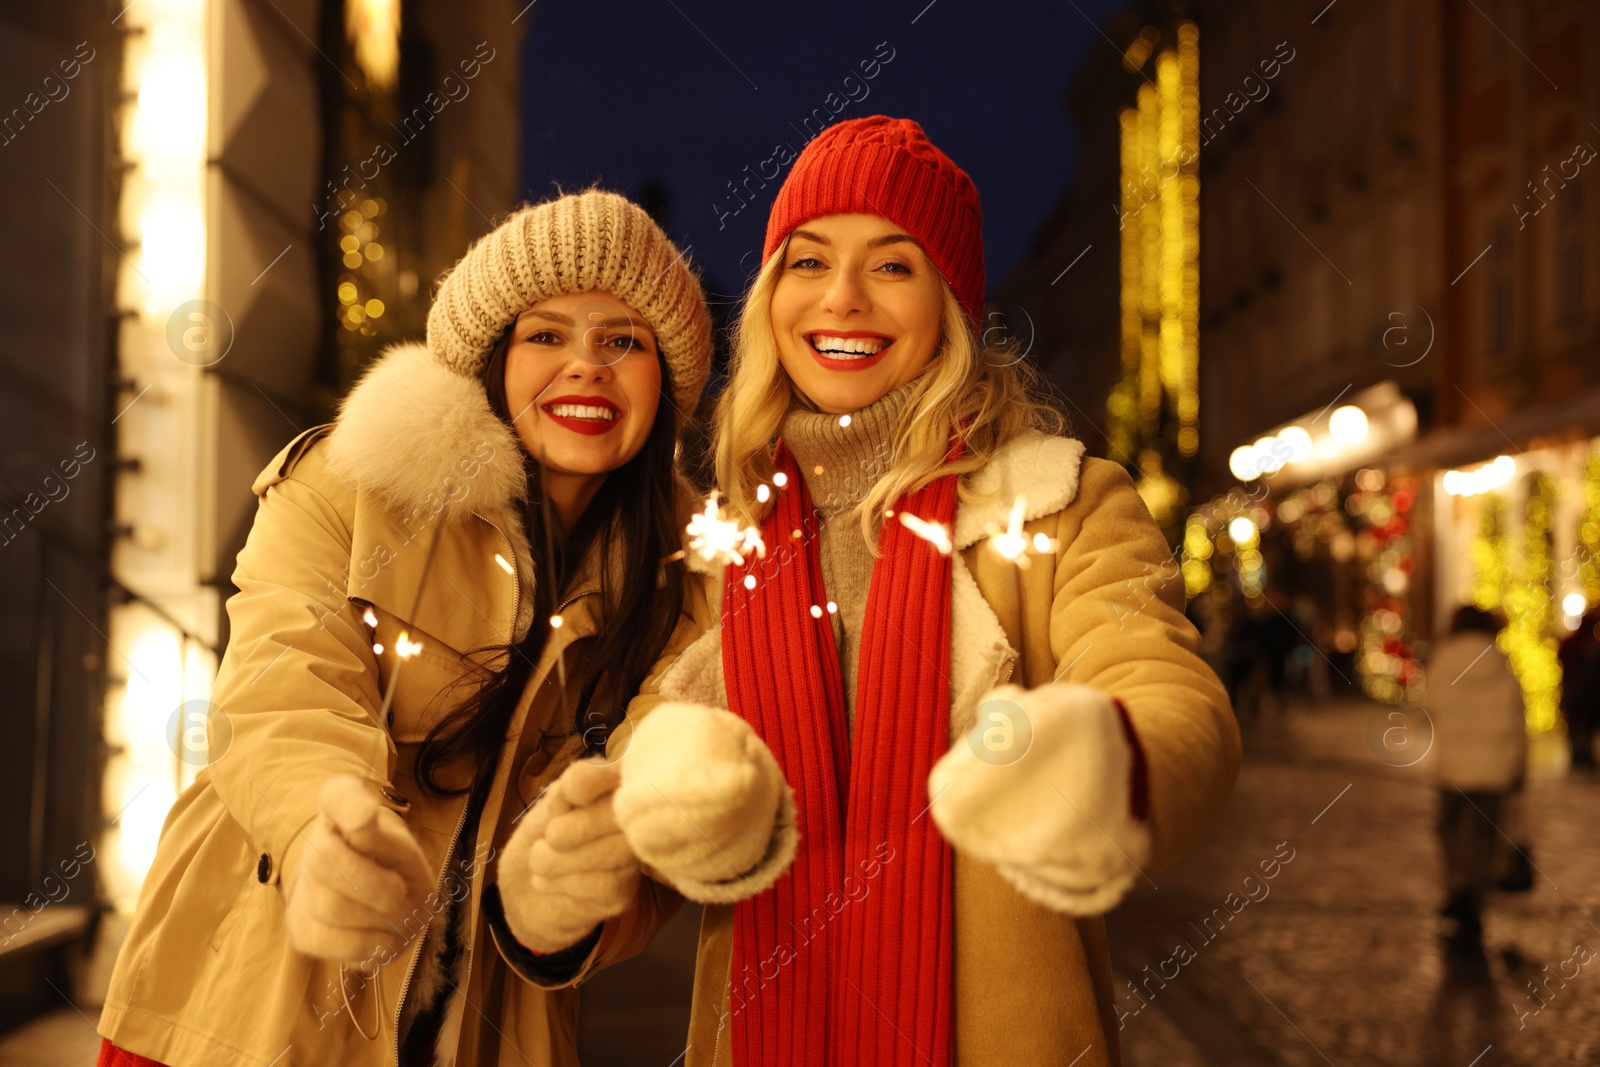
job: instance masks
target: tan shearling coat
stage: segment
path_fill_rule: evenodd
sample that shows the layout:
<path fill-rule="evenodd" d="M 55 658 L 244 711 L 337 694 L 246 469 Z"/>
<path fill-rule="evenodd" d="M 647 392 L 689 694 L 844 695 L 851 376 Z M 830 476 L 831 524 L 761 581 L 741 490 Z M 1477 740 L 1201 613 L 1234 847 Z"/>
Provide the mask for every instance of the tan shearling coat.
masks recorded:
<path fill-rule="evenodd" d="M 1242 756 L 1238 729 L 1225 689 L 1196 653 L 1199 635 L 1183 614 L 1184 592 L 1170 550 L 1122 466 L 1084 456 L 1080 441 L 1029 434 L 1007 444 L 989 465 L 969 476 L 953 532 L 951 743 L 970 728 L 983 694 L 1008 681 L 1032 689 L 1058 680 L 1098 687 L 1123 701 L 1147 759 L 1151 853 L 1143 873 L 1153 879 L 1192 848 L 1224 812 Z M 1120 1062 L 1111 967 L 1103 918 L 1066 915 L 1024 898 L 999 872 L 956 851 L 954 867 L 954 1062 L 960 1067 L 1069 1064 L 1079 1067 L 1116 1067 Z M 702 923 L 686 1067 L 731 1067 L 728 1031 L 733 905 L 708 905 Z M 725 705 L 719 631 L 711 630 L 692 645 L 661 681 L 665 699 Z M 1057 543 L 1057 553 L 1022 570 L 986 546 L 987 535 L 1005 527 L 1012 503 L 1019 494 L 1027 498 L 1026 536 L 1043 533 Z"/>
<path fill-rule="evenodd" d="M 411 778 L 417 743 L 451 703 L 448 685 L 473 673 L 463 654 L 520 638 L 532 624 L 534 565 L 516 510 L 524 481 L 520 443 L 491 412 L 480 385 L 445 369 L 419 344 L 388 351 L 345 401 L 338 422 L 304 432 L 279 453 L 254 482 L 260 508 L 232 579 L 240 591 L 227 602 L 232 633 L 213 693 L 212 759 L 171 809 L 112 978 L 98 1030 L 116 1045 L 174 1067 L 288 1067 L 300 1064 L 395 1067 L 397 1020 L 444 978 L 435 959 L 450 898 L 465 899 L 457 928 L 465 948 L 438 1047 L 461 1050 L 457 1064 L 576 1065 L 577 981 L 592 970 L 638 952 L 682 902 L 674 892 L 646 878 L 633 909 L 610 922 L 579 974 L 556 989 L 515 971 L 488 930 L 479 900 L 515 817 L 582 749 L 555 662 L 598 628 L 598 573 L 591 559 L 559 600 L 564 624 L 554 632 L 516 710 L 463 881 L 446 883 L 446 862 L 464 821 L 467 799 L 430 800 Z M 341 771 L 365 778 L 382 804 L 402 814 L 441 879 L 424 912 L 405 919 L 406 944 L 393 960 L 374 959 L 377 979 L 296 953 L 285 936 L 281 858 L 313 817 L 320 782 Z M 662 660 L 669 664 L 702 628 L 685 614 Z M 396 636 L 404 632 L 423 647 L 396 675 Z M 395 692 L 387 718 L 378 714 L 391 683 Z M 642 713 L 655 699 L 645 695 L 628 712 Z"/>

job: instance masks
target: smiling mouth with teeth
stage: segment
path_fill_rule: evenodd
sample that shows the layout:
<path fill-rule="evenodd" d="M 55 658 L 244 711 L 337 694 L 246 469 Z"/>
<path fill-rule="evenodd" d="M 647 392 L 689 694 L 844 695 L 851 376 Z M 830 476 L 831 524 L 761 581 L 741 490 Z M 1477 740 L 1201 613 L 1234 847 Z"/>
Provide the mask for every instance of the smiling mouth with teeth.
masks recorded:
<path fill-rule="evenodd" d="M 560 417 L 599 420 L 608 422 L 614 420 L 617 413 L 609 408 L 571 404 L 553 404 L 546 406 L 545 410 L 551 414 Z"/>
<path fill-rule="evenodd" d="M 892 343 L 891 339 L 879 337 L 841 337 L 816 332 L 807 337 L 815 351 L 831 359 L 840 360 L 853 360 L 864 359 L 878 354 Z"/>

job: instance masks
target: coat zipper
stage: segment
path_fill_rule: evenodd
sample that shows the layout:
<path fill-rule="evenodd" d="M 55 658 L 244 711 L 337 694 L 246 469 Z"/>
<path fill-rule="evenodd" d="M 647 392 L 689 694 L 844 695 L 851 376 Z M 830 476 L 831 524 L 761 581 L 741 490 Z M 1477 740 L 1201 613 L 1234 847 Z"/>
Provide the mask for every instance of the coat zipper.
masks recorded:
<path fill-rule="evenodd" d="M 393 1019 L 394 1047 L 393 1067 L 399 1067 L 399 1026 L 406 998 L 427 937 L 425 931 L 411 955 L 398 998 Z M 505 544 L 512 566 L 511 572 L 514 583 L 513 616 L 509 633 L 514 635 L 521 602 L 520 575 L 517 566 L 515 547 L 509 537 L 501 527 L 484 516 L 477 516 L 495 529 Z M 446 850 L 444 867 L 436 879 L 435 890 L 436 899 L 442 887 L 449 870 L 454 851 L 464 826 L 471 801 L 470 794 L 463 806 L 450 842 Z M 468 966 L 470 966 L 470 946 L 468 946 Z"/>
<path fill-rule="evenodd" d="M 393 1022 L 395 1038 L 393 1067 L 399 1067 L 399 1025 L 407 995 L 427 939 L 425 932 L 411 956 L 397 1001 Z M 512 575 L 514 582 L 513 620 L 509 632 L 515 635 L 516 619 L 520 612 L 520 575 L 515 564 L 515 549 L 508 535 L 495 523 L 483 516 L 479 516 L 499 533 L 513 562 Z M 464 826 L 470 803 L 470 799 L 464 805 L 446 852 L 445 866 L 436 880 L 435 895 L 439 893 L 449 872 L 450 862 Z M 557 614 L 582 597 L 598 591 L 592 587 L 573 594 L 556 607 Z M 467 959 L 463 982 L 470 974 L 470 944 L 466 952 Z"/>
<path fill-rule="evenodd" d="M 399 1067 L 399 1025 L 406 996 L 423 949 L 428 939 L 426 928 L 419 937 L 417 946 L 413 951 L 404 977 L 393 1020 L 395 1037 L 393 1067 Z M 435 895 L 437 899 L 453 858 L 456 845 L 462 831 L 471 802 L 470 795 L 465 803 L 446 852 L 445 867 L 436 880 Z"/>

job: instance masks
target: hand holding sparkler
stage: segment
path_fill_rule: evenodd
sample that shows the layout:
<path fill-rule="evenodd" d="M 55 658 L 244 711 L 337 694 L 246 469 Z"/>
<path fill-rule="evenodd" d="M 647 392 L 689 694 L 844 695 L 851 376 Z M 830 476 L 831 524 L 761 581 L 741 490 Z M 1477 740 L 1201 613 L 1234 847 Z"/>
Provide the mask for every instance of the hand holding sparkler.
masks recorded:
<path fill-rule="evenodd" d="M 306 955 L 352 964 L 369 960 L 381 950 L 399 953 L 401 918 L 422 905 L 436 882 L 419 845 L 401 817 L 377 801 L 369 783 L 349 773 L 327 778 L 318 795 L 318 815 L 293 841 L 282 860 L 282 881 L 286 899 L 285 922 L 292 946 Z"/>
<path fill-rule="evenodd" d="M 1098 688 L 1072 683 L 1051 683 L 1029 690 L 1011 684 L 989 692 L 978 705 L 976 725 L 933 766 L 928 782 L 931 815 L 945 838 L 967 855 L 993 866 L 1027 898 L 1068 914 L 1093 915 L 1108 911 L 1141 876 L 1153 845 L 1146 814 L 1148 798 L 1144 757 L 1136 735 L 1116 700 Z"/>
<path fill-rule="evenodd" d="M 729 902 L 747 897 L 769 886 L 792 860 L 795 838 L 792 794 L 770 749 L 744 720 L 731 712 L 699 704 L 662 703 L 639 722 L 622 763 L 622 782 L 615 801 L 618 822 L 637 856 L 685 896 L 703 902 Z"/>
<path fill-rule="evenodd" d="M 575 944 L 600 923 L 625 911 L 636 897 L 639 881 L 639 863 L 620 831 L 612 803 L 620 777 L 618 765 L 588 759 L 572 762 L 519 820 L 499 861 L 497 880 L 508 926 L 521 943 L 536 952 L 551 953 Z"/>

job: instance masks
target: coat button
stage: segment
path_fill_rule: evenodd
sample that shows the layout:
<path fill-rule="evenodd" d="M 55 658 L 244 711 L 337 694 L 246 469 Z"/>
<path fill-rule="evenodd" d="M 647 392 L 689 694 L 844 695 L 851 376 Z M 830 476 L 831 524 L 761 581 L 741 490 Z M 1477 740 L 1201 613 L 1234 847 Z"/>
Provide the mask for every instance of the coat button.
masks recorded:
<path fill-rule="evenodd" d="M 259 883 L 265 883 L 269 880 L 271 873 L 271 860 L 269 854 L 264 852 L 259 857 L 257 868 L 257 875 Z"/>

